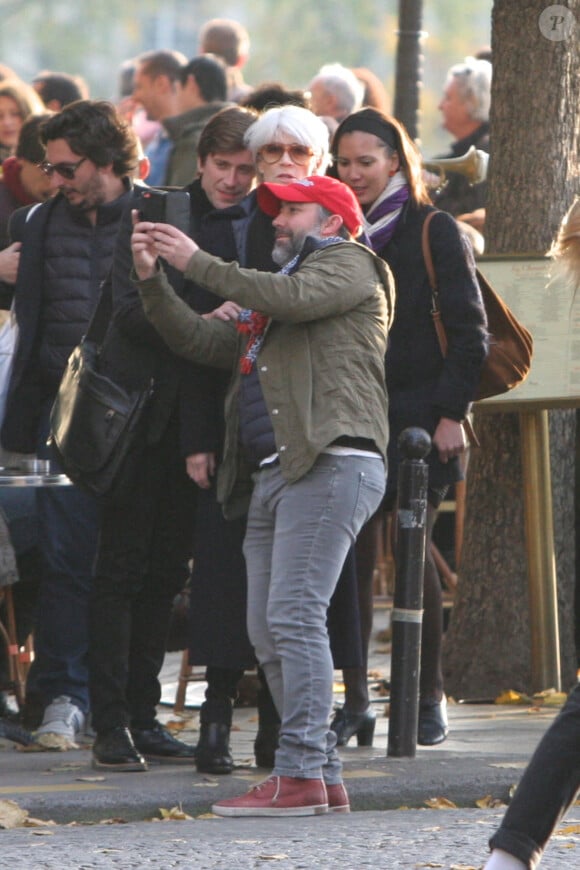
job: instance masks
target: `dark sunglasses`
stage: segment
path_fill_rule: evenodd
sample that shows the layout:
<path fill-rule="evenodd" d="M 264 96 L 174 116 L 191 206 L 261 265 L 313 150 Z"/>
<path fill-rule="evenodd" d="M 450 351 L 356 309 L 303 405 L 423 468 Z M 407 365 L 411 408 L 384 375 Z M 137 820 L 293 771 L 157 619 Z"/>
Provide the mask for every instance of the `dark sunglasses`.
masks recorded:
<path fill-rule="evenodd" d="M 75 176 L 76 172 L 80 166 L 88 158 L 84 157 L 75 163 L 69 163 L 65 162 L 53 164 L 47 161 L 44 161 L 37 166 L 50 178 L 56 173 L 66 180 L 72 180 Z"/>
<path fill-rule="evenodd" d="M 278 143 L 270 143 L 260 148 L 258 154 L 267 164 L 273 164 L 281 160 L 286 152 L 294 164 L 301 165 L 305 165 L 314 155 L 314 151 L 310 147 L 296 143 L 289 145 L 285 145 Z"/>

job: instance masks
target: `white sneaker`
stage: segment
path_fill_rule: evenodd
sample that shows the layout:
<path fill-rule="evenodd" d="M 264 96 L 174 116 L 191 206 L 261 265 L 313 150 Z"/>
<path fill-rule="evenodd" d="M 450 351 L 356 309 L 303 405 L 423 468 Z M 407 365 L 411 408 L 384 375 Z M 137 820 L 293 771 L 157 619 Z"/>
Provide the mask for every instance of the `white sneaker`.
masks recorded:
<path fill-rule="evenodd" d="M 71 743 L 75 742 L 76 735 L 83 729 L 85 718 L 84 714 L 72 701 L 70 697 L 62 695 L 56 698 L 46 707 L 42 723 L 35 733 L 39 735 L 57 735 L 64 738 Z"/>

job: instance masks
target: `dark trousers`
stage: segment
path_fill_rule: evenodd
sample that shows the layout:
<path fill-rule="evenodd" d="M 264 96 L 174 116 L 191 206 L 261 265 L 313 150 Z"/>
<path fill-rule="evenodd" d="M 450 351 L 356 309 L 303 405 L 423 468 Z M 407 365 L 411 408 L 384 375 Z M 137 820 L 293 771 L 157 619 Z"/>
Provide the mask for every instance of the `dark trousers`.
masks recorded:
<path fill-rule="evenodd" d="M 123 502 L 104 507 L 90 615 L 90 689 L 94 729 L 101 733 L 119 725 L 149 729 L 154 722 L 161 691 L 158 676 L 162 666 L 173 599 L 186 583 L 192 541 L 196 488 L 185 472 L 185 461 L 179 455 L 176 423 L 172 420 L 160 443 L 146 448 L 132 493 Z"/>
<path fill-rule="evenodd" d="M 41 573 L 35 625 L 35 659 L 27 677 L 27 693 L 39 696 L 44 703 L 49 703 L 60 695 L 69 696 L 78 707 L 87 713 L 89 706 L 88 677 L 88 614 L 99 521 L 99 512 L 96 500 L 75 487 L 44 487 L 37 492 L 38 540 L 41 561 Z M 40 458 L 52 458 L 46 439 L 48 435 L 50 402 L 42 410 L 37 453 Z M 59 465 L 53 460 L 53 470 Z"/>
<path fill-rule="evenodd" d="M 541 740 L 521 780 L 499 828 L 490 841 L 490 847 L 504 850 L 525 863 L 529 870 L 535 870 L 539 863 L 548 840 L 553 831 L 574 800 L 580 786 L 580 685 L 574 688 L 561 711 Z"/>

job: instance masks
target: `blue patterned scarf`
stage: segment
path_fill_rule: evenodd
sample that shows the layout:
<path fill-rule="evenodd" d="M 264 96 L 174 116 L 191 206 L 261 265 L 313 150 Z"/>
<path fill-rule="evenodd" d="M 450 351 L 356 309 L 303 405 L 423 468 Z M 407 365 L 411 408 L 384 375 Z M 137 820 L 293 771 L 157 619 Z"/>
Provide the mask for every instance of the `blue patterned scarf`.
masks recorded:
<path fill-rule="evenodd" d="M 242 374 L 249 374 L 255 364 L 264 340 L 266 329 L 270 321 L 269 317 L 251 309 L 244 309 L 239 313 L 236 327 L 238 332 L 249 335 L 245 351 L 240 358 L 240 370 Z M 304 255 L 304 245 L 302 250 L 279 270 L 279 274 L 293 274 Z M 323 248 L 330 244 L 334 244 L 346 241 L 339 237 L 332 237 L 319 240 L 313 240 L 312 237 L 307 237 L 310 241 L 315 241 L 313 249 Z"/>

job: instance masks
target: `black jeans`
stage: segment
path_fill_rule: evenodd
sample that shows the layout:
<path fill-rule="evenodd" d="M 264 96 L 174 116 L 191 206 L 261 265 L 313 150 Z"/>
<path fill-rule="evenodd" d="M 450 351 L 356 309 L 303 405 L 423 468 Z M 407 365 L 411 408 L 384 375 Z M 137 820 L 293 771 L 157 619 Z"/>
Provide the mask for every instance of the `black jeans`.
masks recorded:
<path fill-rule="evenodd" d="M 90 690 L 94 729 L 101 733 L 119 725 L 148 729 L 153 725 L 161 692 L 158 676 L 162 666 L 173 599 L 185 584 L 191 550 L 195 509 L 196 485 L 186 476 L 184 459 L 179 455 L 176 423 L 172 420 L 160 443 L 147 447 L 130 500 L 104 507 L 90 615 Z"/>
<path fill-rule="evenodd" d="M 526 864 L 529 870 L 535 870 L 539 863 L 548 840 L 553 831 L 574 800 L 580 786 L 580 685 L 574 688 L 561 711 L 541 740 L 521 780 L 499 828 L 490 841 L 490 847 L 504 850 Z"/>

